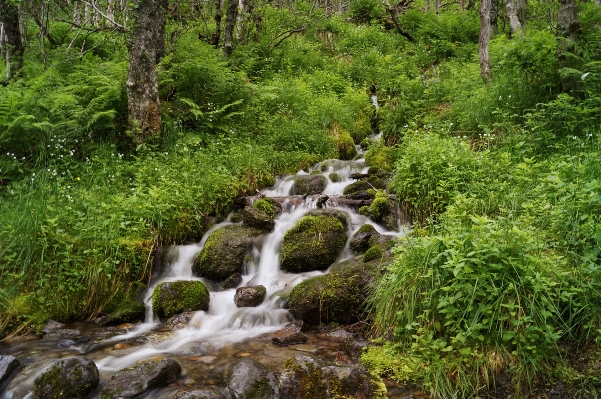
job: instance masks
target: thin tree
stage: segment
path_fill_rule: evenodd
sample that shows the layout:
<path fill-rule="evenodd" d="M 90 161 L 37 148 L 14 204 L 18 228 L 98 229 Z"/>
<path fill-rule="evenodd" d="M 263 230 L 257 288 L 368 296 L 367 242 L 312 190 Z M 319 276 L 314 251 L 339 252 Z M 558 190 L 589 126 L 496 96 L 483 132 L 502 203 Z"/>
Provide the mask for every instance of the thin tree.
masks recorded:
<path fill-rule="evenodd" d="M 134 4 L 133 25 L 128 42 L 129 66 L 127 83 L 128 109 L 128 127 L 136 143 L 143 143 L 160 132 L 161 116 L 158 89 L 158 80 L 156 68 L 157 64 L 164 55 L 165 41 L 165 4 L 163 0 L 136 0 Z"/>
<path fill-rule="evenodd" d="M 233 49 L 233 38 L 237 19 L 239 6 L 239 0 L 229 0 L 226 14 L 226 18 L 224 30 L 224 54 L 228 57 L 232 55 Z"/>
<path fill-rule="evenodd" d="M 490 16 L 491 0 L 482 0 L 480 14 L 481 23 L 479 41 L 479 56 L 481 76 L 485 83 L 492 79 L 491 68 L 489 57 L 489 52 L 488 45 L 490 37 Z"/>
<path fill-rule="evenodd" d="M 511 33 L 514 35 L 522 30 L 522 26 L 516 10 L 516 8 L 513 0 L 505 0 L 505 5 L 509 21 Z"/>
<path fill-rule="evenodd" d="M 0 0 L 0 50 L 4 62 L 6 66 L 6 80 L 9 81 L 17 76 L 22 66 L 24 47 L 19 26 L 19 18 L 18 7 L 9 0 Z"/>

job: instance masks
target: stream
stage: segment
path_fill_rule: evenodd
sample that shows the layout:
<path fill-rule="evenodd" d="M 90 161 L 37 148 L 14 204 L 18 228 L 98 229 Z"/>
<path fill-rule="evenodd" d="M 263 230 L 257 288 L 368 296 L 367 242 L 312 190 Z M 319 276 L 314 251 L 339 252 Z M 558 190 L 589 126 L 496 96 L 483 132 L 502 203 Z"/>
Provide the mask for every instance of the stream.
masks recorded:
<path fill-rule="evenodd" d="M 284 235 L 307 212 L 316 208 L 319 195 L 290 196 L 295 177 L 322 174 L 328 182 L 322 194 L 335 198 L 342 195 L 345 188 L 354 181 L 352 174 L 366 174 L 368 170 L 359 146 L 359 154 L 354 161 L 329 160 L 316 165 L 307 172 L 299 171 L 297 175 L 279 178 L 274 187 L 263 190 L 262 196 L 286 199 L 282 201 L 283 212 L 276 217 L 273 231 L 255 238 L 252 256 L 248 256 L 243 265 L 242 282 L 238 287 L 260 285 L 266 288 L 265 300 L 257 307 L 237 307 L 234 301 L 235 288 L 222 290 L 217 284 L 192 274 L 192 264 L 214 230 L 232 223 L 229 218 L 211 228 L 198 244 L 164 247 L 163 273 L 152 281 L 145 293 L 146 315 L 144 322 L 113 327 L 101 327 L 92 322 L 71 323 L 63 327 L 60 334 L 47 334 L 44 338 L 20 337 L 0 344 L 0 355 L 11 355 L 19 359 L 24 367 L 0 395 L 0 399 L 15 399 L 30 398 L 34 379 L 54 360 L 75 356 L 85 356 L 95 362 L 100 373 L 100 385 L 92 397 L 97 398 L 101 389 L 115 372 L 144 360 L 169 357 L 180 363 L 182 371 L 177 380 L 168 387 L 154 389 L 139 398 L 171 398 L 180 388 L 210 385 L 220 387 L 225 367 L 236 359 L 250 357 L 275 372 L 281 371 L 286 361 L 297 353 L 308 354 L 324 361 L 353 361 L 345 352 L 343 343 L 328 339 L 327 330 L 313 329 L 306 332 L 307 343 L 287 346 L 275 346 L 270 335 L 294 319 L 280 295 L 308 278 L 328 273 L 329 269 L 302 273 L 288 273 L 280 270 L 280 249 Z M 160 283 L 180 280 L 202 280 L 210 291 L 209 311 L 197 311 L 176 330 L 166 326 L 152 312 L 152 291 Z M 328 200 L 324 207 L 342 209 L 350 214 L 350 222 L 347 228 L 347 242 L 338 259 L 338 263 L 354 256 L 349 248 L 349 239 L 364 223 L 372 224 L 379 234 L 397 237 L 404 235 L 408 226 L 397 216 L 397 231 L 391 231 L 356 212 L 352 207 L 337 204 L 335 200 Z M 387 382 L 389 398 L 424 397 L 428 395 Z M 333 182 L 329 177 L 332 172 L 338 173 L 339 181 Z M 229 396 L 224 387 L 222 395 Z"/>

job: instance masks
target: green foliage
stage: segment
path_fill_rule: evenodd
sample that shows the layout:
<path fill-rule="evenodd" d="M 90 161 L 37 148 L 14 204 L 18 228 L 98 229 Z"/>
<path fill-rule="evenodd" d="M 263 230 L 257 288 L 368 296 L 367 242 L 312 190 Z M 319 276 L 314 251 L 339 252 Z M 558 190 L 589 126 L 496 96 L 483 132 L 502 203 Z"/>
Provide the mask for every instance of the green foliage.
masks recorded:
<path fill-rule="evenodd" d="M 381 1 L 375 0 L 351 0 L 349 4 L 349 13 L 352 18 L 356 21 L 360 23 L 369 23 L 372 21 L 381 19 L 385 15 L 386 11 Z"/>

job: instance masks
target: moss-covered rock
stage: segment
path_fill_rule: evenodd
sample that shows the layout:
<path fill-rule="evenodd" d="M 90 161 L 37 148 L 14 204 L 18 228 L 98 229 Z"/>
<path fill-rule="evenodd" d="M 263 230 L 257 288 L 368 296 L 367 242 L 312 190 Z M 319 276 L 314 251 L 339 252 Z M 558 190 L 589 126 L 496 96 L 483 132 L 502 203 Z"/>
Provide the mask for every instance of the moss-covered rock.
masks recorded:
<path fill-rule="evenodd" d="M 112 376 L 110 380 L 102 390 L 100 394 L 100 399 L 110 399 L 133 398 L 138 396 L 155 388 L 164 387 L 174 380 L 181 372 L 181 368 L 178 362 L 172 359 L 164 359 L 158 362 L 156 361 L 147 361 L 119 371 Z"/>
<path fill-rule="evenodd" d="M 379 143 L 370 147 L 365 156 L 365 160 L 367 164 L 371 167 L 377 168 L 381 170 L 390 171 L 392 170 L 392 149 Z"/>
<path fill-rule="evenodd" d="M 45 371 L 34 380 L 33 392 L 32 399 L 64 399 L 62 398 L 82 399 L 87 398 L 89 394 L 95 390 L 99 382 L 99 372 L 94 362 L 88 358 L 79 356 L 56 361 L 51 364 Z"/>
<path fill-rule="evenodd" d="M 240 210 L 235 212 L 230 216 L 230 221 L 233 223 L 238 223 L 242 222 L 243 218 L 243 212 L 244 211 Z"/>
<path fill-rule="evenodd" d="M 380 259 L 384 255 L 384 251 L 380 248 L 378 246 L 374 246 L 370 248 L 365 252 L 363 259 L 364 262 L 368 262 L 373 260 Z"/>
<path fill-rule="evenodd" d="M 253 203 L 253 207 L 260 210 L 260 211 L 264 212 L 272 218 L 281 213 L 282 212 L 282 208 L 281 204 L 272 198 L 267 197 L 258 200 Z"/>
<path fill-rule="evenodd" d="M 115 325 L 132 322 L 144 319 L 146 312 L 146 306 L 142 301 L 135 299 L 128 299 L 120 304 L 115 311 L 112 312 L 105 316 L 100 317 L 96 321 L 97 324 L 102 326 L 109 325 Z"/>
<path fill-rule="evenodd" d="M 331 216 L 322 215 L 320 216 L 305 216 L 291 229 L 287 231 L 283 238 L 281 250 L 281 268 L 286 271 L 291 272 L 302 272 L 314 270 L 321 270 L 325 269 L 335 261 L 344 247 L 346 240 L 345 228 L 338 218 Z"/>
<path fill-rule="evenodd" d="M 335 183 L 338 182 L 342 181 L 342 177 L 340 174 L 336 172 L 333 172 L 328 175 L 328 176 L 331 181 Z"/>
<path fill-rule="evenodd" d="M 229 225 L 220 228 L 214 231 L 207 240 L 203 249 L 193 264 L 193 272 L 195 275 L 202 276 L 214 281 L 222 281 L 236 273 L 241 273 L 245 257 L 252 246 L 253 240 L 257 235 L 261 234 L 261 230 L 250 228 L 245 226 Z"/>
<path fill-rule="evenodd" d="M 275 222 L 273 217 L 262 211 L 254 207 L 246 206 L 243 212 L 243 224 L 248 227 L 258 229 L 267 232 L 271 231 L 275 226 Z"/>
<path fill-rule="evenodd" d="M 354 141 L 349 132 L 337 123 L 335 123 L 332 127 L 329 132 L 332 137 L 338 152 L 338 158 L 341 160 L 352 160 L 357 154 L 356 147 Z"/>
<path fill-rule="evenodd" d="M 246 358 L 239 361 L 227 369 L 225 375 L 228 389 L 233 399 L 279 399 L 280 397 L 278 380 L 275 374 L 259 363 L 251 359 Z"/>
<path fill-rule="evenodd" d="M 158 285 L 155 289 L 152 295 L 153 303 L 153 310 L 161 319 L 168 318 L 174 315 L 185 311 L 208 310 L 210 297 L 209 292 L 204 283 L 200 281 L 178 281 L 174 282 L 165 282 Z"/>
<path fill-rule="evenodd" d="M 359 229 L 351 238 L 350 243 L 350 248 L 353 252 L 358 253 L 362 253 L 368 250 L 369 246 L 369 241 L 373 235 L 374 236 L 379 235 L 373 225 L 369 224 L 363 224 Z"/>
<path fill-rule="evenodd" d="M 348 212 L 339 209 L 333 208 L 316 208 L 318 209 L 313 209 L 304 214 L 307 216 L 331 216 L 337 218 L 343 225 L 346 230 L 351 222 L 351 218 Z"/>
<path fill-rule="evenodd" d="M 255 286 L 242 287 L 238 288 L 235 295 L 234 300 L 237 307 L 256 307 L 262 303 L 266 295 L 266 289 L 263 285 L 259 285 Z"/>
<path fill-rule="evenodd" d="M 377 196 L 373 201 L 370 207 L 370 213 L 372 220 L 373 220 L 379 223 L 383 220 L 383 218 L 391 213 L 391 207 L 389 201 L 387 197 Z"/>
<path fill-rule="evenodd" d="M 322 175 L 310 175 L 306 176 L 296 176 L 293 178 L 294 184 L 291 189 L 291 195 L 310 195 L 319 194 L 323 192 L 327 185 L 327 179 Z"/>
<path fill-rule="evenodd" d="M 290 311 L 294 316 L 310 325 L 335 322 L 341 324 L 349 324 L 357 321 L 363 311 L 362 307 L 368 293 L 370 284 L 374 276 L 374 269 L 369 265 L 349 265 L 341 270 L 324 275 L 311 278 L 302 282 L 293 288 L 290 295 L 289 305 Z"/>

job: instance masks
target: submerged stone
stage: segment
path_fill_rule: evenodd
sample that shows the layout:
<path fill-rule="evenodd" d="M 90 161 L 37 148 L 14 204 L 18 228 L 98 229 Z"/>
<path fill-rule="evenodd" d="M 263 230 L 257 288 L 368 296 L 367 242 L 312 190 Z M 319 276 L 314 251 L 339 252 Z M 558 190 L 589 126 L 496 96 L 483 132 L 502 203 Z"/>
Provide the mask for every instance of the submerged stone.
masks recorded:
<path fill-rule="evenodd" d="M 272 337 L 272 341 L 276 344 L 284 346 L 288 345 L 301 344 L 306 342 L 307 338 L 302 332 L 305 325 L 302 320 L 298 320 L 287 324 L 284 328 L 277 331 L 273 333 Z"/>
<path fill-rule="evenodd" d="M 87 398 L 89 394 L 95 390 L 99 382 L 99 372 L 94 362 L 86 357 L 71 357 L 73 358 L 59 360 L 54 362 L 39 375 L 34 381 L 32 399 L 53 399 L 66 398 L 79 399 Z"/>
<path fill-rule="evenodd" d="M 292 228 L 286 232 L 282 241 L 281 254 L 281 268 L 286 271 L 294 273 L 325 269 L 335 262 L 344 247 L 346 240 L 345 228 L 338 218 L 331 216 L 322 215 L 318 216 L 305 216 Z"/>
<path fill-rule="evenodd" d="M 278 380 L 274 373 L 261 364 L 251 359 L 246 358 L 239 361 L 226 371 L 226 375 L 227 387 L 233 399 L 278 399 L 286 396 L 280 396 Z"/>
<path fill-rule="evenodd" d="M 165 282 L 158 285 L 155 289 L 152 295 L 153 303 L 153 311 L 162 319 L 171 317 L 173 315 L 187 311 L 208 310 L 210 297 L 208 290 L 202 281 L 190 280 L 192 281 L 185 281 Z"/>
<path fill-rule="evenodd" d="M 266 288 L 261 285 L 256 285 L 258 286 L 241 287 L 237 289 L 234 297 L 234 301 L 237 307 L 255 307 L 260 305 L 263 301 L 265 297 L 266 293 Z"/>
<path fill-rule="evenodd" d="M 207 240 L 204 247 L 195 261 L 193 265 L 193 270 L 194 274 L 216 281 L 222 281 L 236 273 L 241 273 L 245 257 L 252 245 L 254 239 L 257 235 L 261 234 L 261 230 L 250 228 L 245 226 L 233 225 L 229 225 L 220 228 L 214 231 Z"/>
<path fill-rule="evenodd" d="M 181 373 L 181 368 L 178 362 L 172 359 L 164 359 L 158 362 L 154 361 L 147 361 L 126 369 L 121 370 L 114 374 L 111 379 L 103 389 L 100 394 L 100 399 L 111 399 L 134 398 L 155 388 L 165 387 Z"/>

